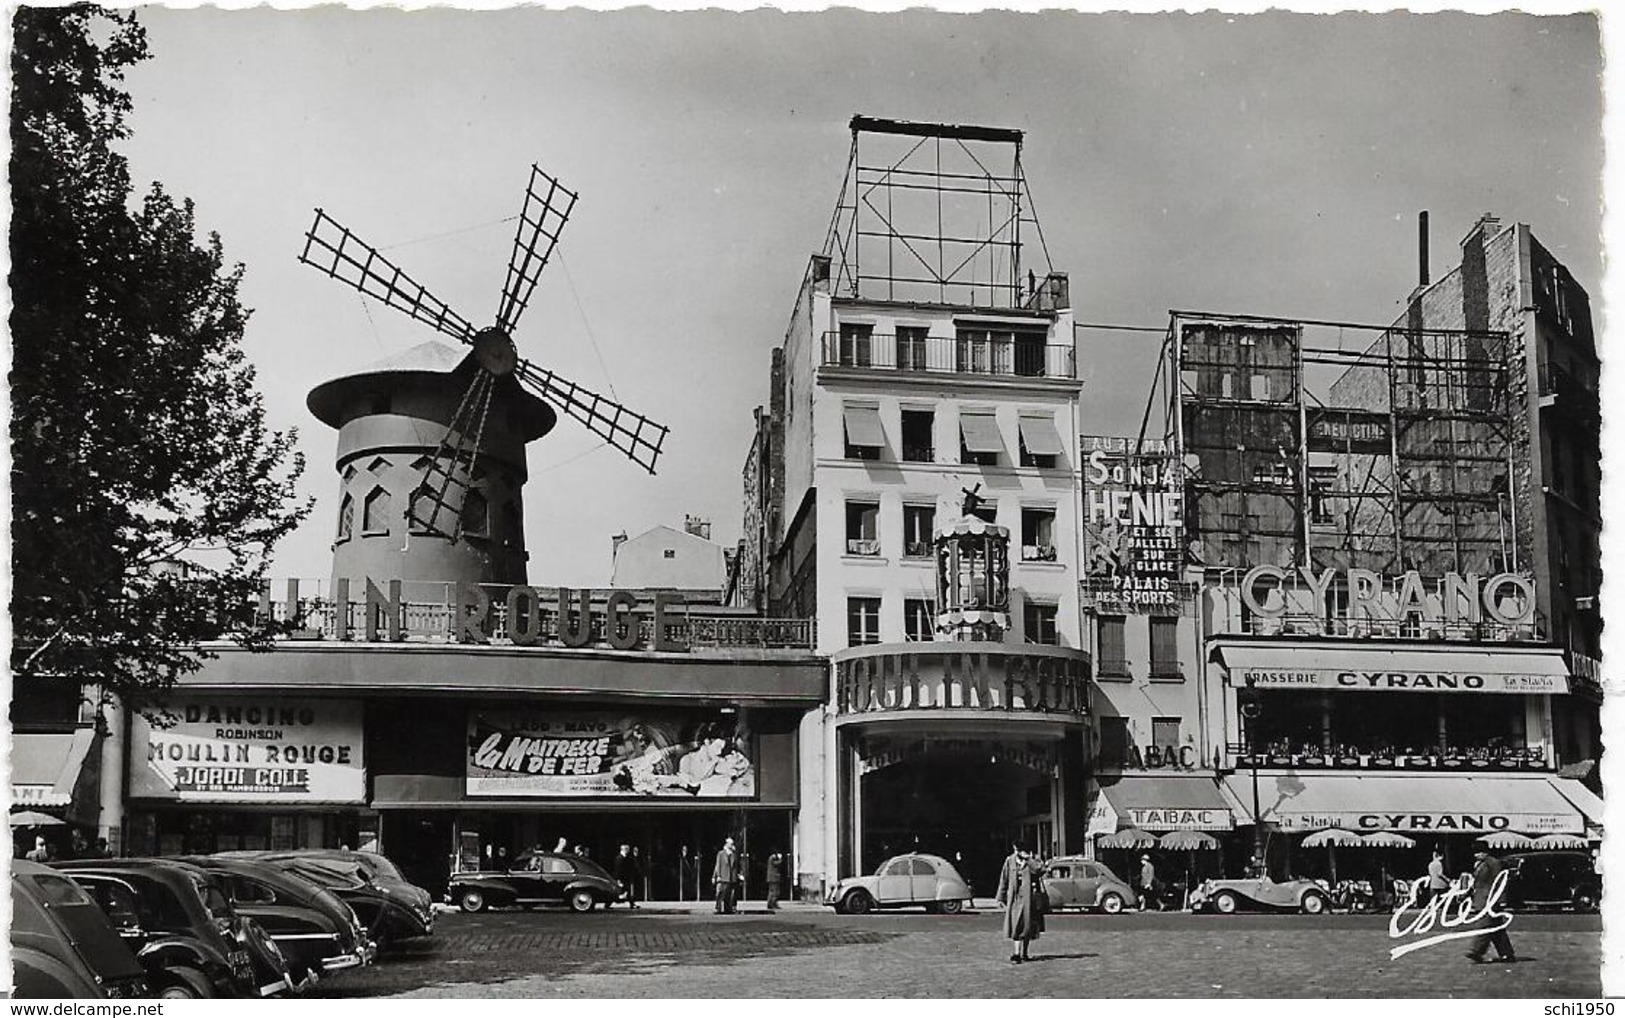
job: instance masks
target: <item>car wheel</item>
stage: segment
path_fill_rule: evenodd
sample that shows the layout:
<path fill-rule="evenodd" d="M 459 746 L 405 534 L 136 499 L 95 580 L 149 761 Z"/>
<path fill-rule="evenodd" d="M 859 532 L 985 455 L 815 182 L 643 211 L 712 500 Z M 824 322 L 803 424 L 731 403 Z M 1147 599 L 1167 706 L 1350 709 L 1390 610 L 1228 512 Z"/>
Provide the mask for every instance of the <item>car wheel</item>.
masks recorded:
<path fill-rule="evenodd" d="M 1100 906 L 1103 912 L 1110 914 L 1118 914 L 1124 909 L 1124 901 L 1122 897 L 1115 893 L 1108 893 L 1100 899 Z"/>
<path fill-rule="evenodd" d="M 462 892 L 459 900 L 459 904 L 462 910 L 469 913 L 478 913 L 484 911 L 487 907 L 487 903 L 482 892 L 477 889 L 467 889 Z"/>
<path fill-rule="evenodd" d="M 876 903 L 872 896 L 866 891 L 859 889 L 847 894 L 845 902 L 849 914 L 864 914 L 873 910 Z"/>
<path fill-rule="evenodd" d="M 1219 914 L 1232 914 L 1237 911 L 1239 903 L 1237 897 L 1229 891 L 1220 891 L 1213 899 L 1213 906 Z"/>
<path fill-rule="evenodd" d="M 1303 914 L 1316 915 L 1322 914 L 1326 910 L 1327 904 L 1325 897 L 1318 893 L 1310 892 L 1305 895 L 1300 903 Z"/>
<path fill-rule="evenodd" d="M 940 903 L 940 909 L 942 913 L 952 915 L 958 914 L 963 910 L 964 902 L 960 900 L 948 900 Z"/>
<path fill-rule="evenodd" d="M 587 913 L 592 911 L 596 903 L 596 899 L 590 890 L 581 889 L 571 893 L 568 900 L 569 908 L 575 913 Z"/>
<path fill-rule="evenodd" d="M 216 997 L 215 989 L 207 977 L 200 971 L 191 967 L 178 966 L 165 969 L 162 983 L 157 995 L 159 999 L 207 999 Z"/>

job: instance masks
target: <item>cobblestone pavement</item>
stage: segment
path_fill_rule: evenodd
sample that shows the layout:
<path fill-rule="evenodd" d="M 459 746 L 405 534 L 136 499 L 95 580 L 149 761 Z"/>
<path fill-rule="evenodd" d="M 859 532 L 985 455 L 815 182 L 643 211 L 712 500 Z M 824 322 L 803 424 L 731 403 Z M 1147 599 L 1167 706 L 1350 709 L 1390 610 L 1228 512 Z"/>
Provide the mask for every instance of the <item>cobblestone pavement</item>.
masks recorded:
<path fill-rule="evenodd" d="M 580 916 L 554 912 L 442 916 L 433 940 L 406 943 L 393 957 L 366 969 L 341 974 L 317 987 L 316 996 L 539 997 L 848 997 L 1195 996 L 1594 997 L 1600 994 L 1600 919 L 1595 916 L 1517 916 L 1510 931 L 1522 959 L 1516 964 L 1471 965 L 1463 956 L 1463 942 L 1445 943 L 1390 961 L 1386 916 L 1188 915 L 1053 916 L 1031 964 L 1011 965 L 996 914 L 941 916 L 905 913 L 847 917 L 813 909 L 734 916 L 615 912 Z"/>

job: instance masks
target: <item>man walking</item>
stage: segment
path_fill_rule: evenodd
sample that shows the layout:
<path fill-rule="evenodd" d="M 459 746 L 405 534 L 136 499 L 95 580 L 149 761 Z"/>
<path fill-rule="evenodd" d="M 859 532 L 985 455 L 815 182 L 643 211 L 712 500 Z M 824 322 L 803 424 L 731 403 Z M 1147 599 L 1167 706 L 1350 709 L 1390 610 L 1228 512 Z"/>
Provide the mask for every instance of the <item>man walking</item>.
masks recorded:
<path fill-rule="evenodd" d="M 1157 880 L 1155 870 L 1149 854 L 1142 854 L 1139 878 L 1142 910 L 1150 910 L 1154 908 L 1160 911 L 1160 903 L 1157 899 Z"/>
<path fill-rule="evenodd" d="M 717 914 L 733 914 L 737 912 L 737 897 L 740 872 L 739 860 L 735 850 L 735 843 L 733 837 L 727 837 L 716 856 L 713 873 L 713 879 L 715 886 L 715 910 Z"/>
<path fill-rule="evenodd" d="M 771 911 L 778 910 L 781 893 L 781 882 L 783 878 L 783 855 L 777 852 L 772 852 L 768 857 L 766 865 L 766 881 L 767 909 Z"/>
<path fill-rule="evenodd" d="M 1503 869 L 1501 862 L 1481 847 L 1475 853 L 1475 867 L 1472 874 L 1471 901 L 1473 914 L 1480 916 L 1479 925 L 1496 927 L 1473 938 L 1465 957 L 1475 964 L 1484 962 L 1487 950 L 1493 945 L 1500 961 L 1511 963 L 1518 961 L 1505 925 L 1510 916 L 1506 913 L 1486 914 L 1490 908 L 1492 888 Z"/>

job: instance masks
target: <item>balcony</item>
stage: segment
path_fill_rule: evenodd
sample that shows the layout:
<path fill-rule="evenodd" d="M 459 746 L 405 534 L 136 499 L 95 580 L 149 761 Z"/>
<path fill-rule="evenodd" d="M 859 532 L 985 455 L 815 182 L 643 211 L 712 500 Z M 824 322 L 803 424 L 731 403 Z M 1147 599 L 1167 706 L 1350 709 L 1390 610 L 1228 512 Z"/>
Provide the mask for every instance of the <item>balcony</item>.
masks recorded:
<path fill-rule="evenodd" d="M 892 334 L 843 335 L 832 331 L 823 335 L 821 367 L 833 367 L 1002 377 L 1076 379 L 1075 353 L 1072 345 L 1048 345 L 1036 342 L 965 340 L 941 337 L 924 339 L 912 338 L 901 342 Z"/>
<path fill-rule="evenodd" d="M 878 557 L 880 553 L 880 543 L 878 539 L 849 539 L 846 543 L 847 555 L 867 557 Z"/>
<path fill-rule="evenodd" d="M 748 648 L 810 650 L 814 645 L 814 620 L 807 618 L 770 618 L 739 613 L 714 604 L 680 604 L 666 608 L 666 640 L 685 650 Z M 275 590 L 260 602 L 260 610 L 281 624 L 294 620 L 299 626 L 286 641 L 362 641 L 367 639 L 367 610 L 364 587 L 352 582 L 347 606 L 337 605 L 328 580 L 304 580 L 299 589 L 316 593 L 298 596 L 291 604 Z M 411 644 L 452 644 L 464 642 L 456 625 L 462 602 L 458 584 L 435 582 L 404 582 L 399 603 L 381 609 L 375 639 L 382 643 L 392 609 L 400 627 L 399 642 Z M 510 625 L 508 598 L 511 586 L 482 584 L 478 586 L 489 602 L 479 641 L 492 645 L 567 646 L 560 633 L 557 588 L 535 587 L 536 602 L 529 625 L 534 627 L 533 639 L 523 627 L 517 641 Z M 614 591 L 595 591 L 592 595 L 586 644 L 608 644 L 606 596 Z M 627 617 L 636 619 L 635 646 L 647 649 L 656 645 L 652 605 L 643 596 Z M 572 596 L 572 616 L 579 604 L 580 590 Z"/>
<path fill-rule="evenodd" d="M 1399 770 L 1427 770 L 1462 773 L 1478 773 L 1551 770 L 1544 747 L 1539 745 L 1522 746 L 1492 745 L 1426 747 L 1381 745 L 1324 747 L 1277 740 L 1259 748 L 1256 754 L 1245 742 L 1225 744 L 1231 769 L 1274 768 L 1386 771 Z"/>
<path fill-rule="evenodd" d="M 1022 562 L 1057 562 L 1057 552 L 1053 545 L 1038 544 L 1040 545 L 1022 545 L 1021 558 Z"/>

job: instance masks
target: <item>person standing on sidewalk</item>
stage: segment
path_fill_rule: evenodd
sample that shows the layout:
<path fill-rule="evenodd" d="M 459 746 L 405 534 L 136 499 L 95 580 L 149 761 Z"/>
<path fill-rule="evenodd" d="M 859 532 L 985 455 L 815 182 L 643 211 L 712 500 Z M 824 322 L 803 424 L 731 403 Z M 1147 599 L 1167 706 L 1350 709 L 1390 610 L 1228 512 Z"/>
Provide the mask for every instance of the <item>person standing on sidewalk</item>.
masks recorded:
<path fill-rule="evenodd" d="M 777 852 L 772 852 L 768 857 L 766 865 L 766 881 L 767 909 L 771 911 L 778 910 L 780 897 L 782 893 L 783 865 L 783 855 Z"/>
<path fill-rule="evenodd" d="M 1434 899 L 1445 892 L 1449 887 L 1449 881 L 1445 873 L 1444 859 L 1442 850 L 1434 849 L 1427 871 L 1426 895 L 1418 904 L 1424 907 Z"/>
<path fill-rule="evenodd" d="M 1149 854 L 1142 854 L 1139 879 L 1142 910 L 1161 910 L 1161 906 L 1158 896 L 1158 884 L 1155 870 Z"/>
<path fill-rule="evenodd" d="M 1494 883 L 1503 870 L 1501 861 L 1480 847 L 1475 853 L 1475 866 L 1472 874 L 1471 893 L 1472 912 L 1483 917 L 1478 921 L 1484 925 L 1501 927 L 1480 934 L 1472 939 L 1466 957 L 1475 964 L 1482 963 L 1489 948 L 1494 947 L 1500 961 L 1511 963 L 1517 961 L 1516 953 L 1502 920 L 1486 913 L 1491 905 L 1490 896 Z"/>
<path fill-rule="evenodd" d="M 1030 942 L 1038 938 L 1044 930 L 1044 896 L 1041 880 L 1042 867 L 1022 847 L 1016 847 L 1002 869 L 996 897 L 1000 905 L 1005 909 L 1004 936 L 1013 942 L 1013 952 L 1009 960 L 1018 964 L 1028 960 Z"/>
<path fill-rule="evenodd" d="M 737 912 L 737 898 L 740 870 L 738 857 L 735 851 L 735 843 L 733 837 L 727 837 L 721 850 L 717 853 L 713 871 L 713 880 L 715 887 L 715 910 L 717 914 L 733 914 Z"/>
<path fill-rule="evenodd" d="M 631 853 L 631 847 L 624 843 L 619 846 L 619 852 L 614 861 L 612 875 L 619 886 L 621 899 L 628 903 L 629 908 L 637 908 L 638 889 L 640 882 L 640 875 L 637 861 Z"/>

